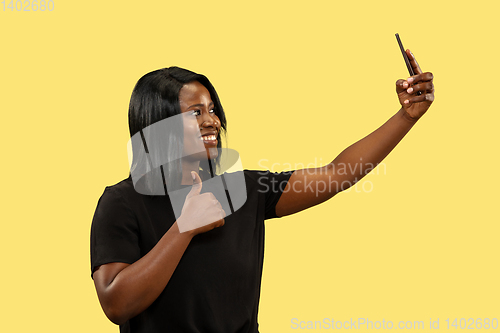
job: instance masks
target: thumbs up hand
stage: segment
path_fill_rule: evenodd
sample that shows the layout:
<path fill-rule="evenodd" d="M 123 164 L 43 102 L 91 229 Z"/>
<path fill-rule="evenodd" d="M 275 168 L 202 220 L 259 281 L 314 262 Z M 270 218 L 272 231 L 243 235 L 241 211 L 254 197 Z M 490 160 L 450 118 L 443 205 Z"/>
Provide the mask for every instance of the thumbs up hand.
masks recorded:
<path fill-rule="evenodd" d="M 224 225 L 224 219 L 226 215 L 220 203 L 211 192 L 200 194 L 202 187 L 202 180 L 196 172 L 191 172 L 193 177 L 193 185 L 185 200 L 179 219 L 176 221 L 180 232 L 190 232 L 193 236 L 213 229 Z"/>

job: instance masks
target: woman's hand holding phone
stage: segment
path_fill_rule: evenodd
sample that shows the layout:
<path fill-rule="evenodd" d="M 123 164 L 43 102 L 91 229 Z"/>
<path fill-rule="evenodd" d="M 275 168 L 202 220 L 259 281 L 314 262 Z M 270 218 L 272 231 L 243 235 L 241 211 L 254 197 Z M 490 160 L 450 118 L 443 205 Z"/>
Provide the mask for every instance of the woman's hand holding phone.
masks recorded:
<path fill-rule="evenodd" d="M 406 50 L 406 55 L 415 74 L 406 79 L 399 79 L 396 83 L 396 90 L 400 103 L 408 116 L 413 120 L 418 120 L 428 109 L 434 100 L 434 95 L 433 74 L 430 72 L 422 72 L 413 54 L 408 50 Z"/>

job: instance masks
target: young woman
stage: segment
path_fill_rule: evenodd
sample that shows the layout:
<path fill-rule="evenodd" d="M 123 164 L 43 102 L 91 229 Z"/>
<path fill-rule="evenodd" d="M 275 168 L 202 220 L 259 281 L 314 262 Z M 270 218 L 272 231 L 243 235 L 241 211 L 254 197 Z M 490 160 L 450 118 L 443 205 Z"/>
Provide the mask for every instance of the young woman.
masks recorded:
<path fill-rule="evenodd" d="M 213 174 L 211 167 L 220 161 L 221 138 L 226 128 L 226 119 L 216 91 L 206 77 L 177 67 L 168 68 L 148 73 L 139 80 L 132 94 L 129 111 L 129 124 L 131 137 L 139 133 L 145 145 L 147 140 L 143 134 L 150 126 L 163 120 L 182 115 L 191 115 L 197 128 L 191 132 L 185 122 L 165 134 L 165 149 L 172 158 L 161 167 L 161 184 L 159 192 L 152 191 L 155 184 L 133 180 L 132 176 L 115 185 L 106 188 L 98 203 L 92 224 L 91 235 L 91 255 L 92 275 L 102 308 L 109 319 L 120 326 L 120 332 L 258 332 L 257 320 L 264 249 L 264 220 L 293 214 L 325 201 L 354 184 L 370 171 L 367 167 L 352 167 L 349 174 L 335 172 L 338 165 L 358 165 L 361 161 L 367 166 L 373 167 L 382 161 L 427 110 L 434 100 L 433 74 L 421 71 L 413 55 L 406 50 L 416 75 L 396 81 L 396 91 L 402 108 L 377 130 L 346 149 L 330 163 L 322 167 L 278 173 L 244 170 L 246 202 L 232 214 L 220 204 L 225 199 L 204 189 L 204 184 Z M 182 210 L 176 217 L 169 196 L 170 189 L 185 189 Z M 144 159 L 153 157 L 153 152 L 140 153 L 135 143 L 131 176 Z M 202 144 L 207 151 L 191 153 L 189 143 L 194 134 L 198 144 Z"/>

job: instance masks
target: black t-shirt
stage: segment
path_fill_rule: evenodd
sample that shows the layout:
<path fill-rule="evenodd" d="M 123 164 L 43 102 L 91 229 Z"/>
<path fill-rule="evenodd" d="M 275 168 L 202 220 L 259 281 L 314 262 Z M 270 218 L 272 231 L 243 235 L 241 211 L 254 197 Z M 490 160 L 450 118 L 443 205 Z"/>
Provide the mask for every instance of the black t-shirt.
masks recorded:
<path fill-rule="evenodd" d="M 275 207 L 290 177 L 293 172 L 274 173 L 267 171 L 244 170 L 247 193 L 247 200 L 241 208 L 225 218 L 225 225 L 194 237 L 187 248 L 166 287 L 157 299 L 143 312 L 120 326 L 120 332 L 143 333 L 168 332 L 215 332 L 219 333 L 258 332 L 257 315 L 258 311 L 264 250 L 264 219 L 276 218 Z M 175 216 L 168 196 L 150 196 L 136 193 L 130 177 L 117 184 L 106 188 L 97 205 L 91 228 L 91 265 L 92 273 L 101 265 L 113 262 L 122 262 L 132 264 L 150 251 L 175 221 Z"/>

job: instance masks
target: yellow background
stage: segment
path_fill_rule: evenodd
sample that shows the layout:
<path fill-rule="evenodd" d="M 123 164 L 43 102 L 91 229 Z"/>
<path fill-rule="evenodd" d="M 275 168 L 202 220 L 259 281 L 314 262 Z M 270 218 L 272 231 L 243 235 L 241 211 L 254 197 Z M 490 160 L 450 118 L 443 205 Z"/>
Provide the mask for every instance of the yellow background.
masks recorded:
<path fill-rule="evenodd" d="M 341 321 L 363 317 L 373 321 L 424 321 L 426 330 L 430 319 L 440 318 L 440 330 L 445 330 L 445 318 L 500 318 L 498 179 L 498 60 L 499 56 L 497 15 L 500 8 L 497 1 L 238 1 L 216 2 L 192 1 L 56 1 L 53 12 L 20 12 L 0 9 L 1 46 L 0 67 L 2 218 L 1 326 L 3 332 L 118 332 L 118 327 L 107 320 L 100 307 L 90 275 L 89 235 L 92 216 L 103 188 L 127 177 L 128 104 L 132 88 L 140 76 L 154 69 L 176 65 L 208 75 L 218 91 L 228 116 L 228 146 L 240 152 L 244 168 L 259 169 L 263 164 L 277 172 L 297 163 L 326 164 L 352 143 L 376 129 L 399 109 L 393 82 L 408 75 L 394 35 L 398 31 L 405 46 L 413 51 L 423 70 L 435 73 L 436 100 L 430 110 L 385 160 L 385 171 L 366 176 L 373 191 L 342 193 L 326 203 L 290 217 L 267 221 L 265 262 L 259 319 L 261 332 L 293 332 L 291 320 L 313 321 L 331 318 Z"/>

